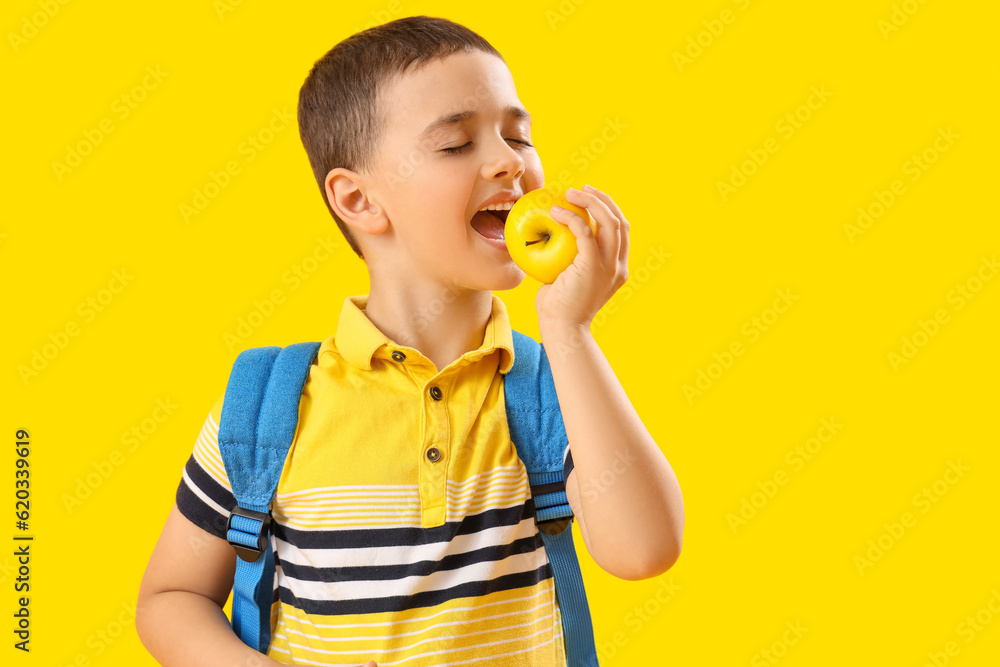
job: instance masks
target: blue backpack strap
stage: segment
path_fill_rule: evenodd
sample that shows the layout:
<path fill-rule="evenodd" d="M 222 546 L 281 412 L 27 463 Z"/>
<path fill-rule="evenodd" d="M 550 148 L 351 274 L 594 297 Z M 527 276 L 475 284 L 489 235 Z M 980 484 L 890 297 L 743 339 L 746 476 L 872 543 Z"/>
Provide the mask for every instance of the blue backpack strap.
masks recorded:
<path fill-rule="evenodd" d="M 265 654 L 270 642 L 270 614 L 272 605 L 275 566 L 270 541 L 270 508 L 285 461 L 296 431 L 301 393 L 320 342 L 307 342 L 290 345 L 284 348 L 273 346 L 248 349 L 240 353 L 234 363 L 225 394 L 219 428 L 219 448 L 236 503 L 229 519 L 226 536 L 238 555 L 233 588 L 232 625 L 242 642 Z"/>
<path fill-rule="evenodd" d="M 542 540 L 554 574 L 556 592 L 562 618 L 564 639 L 569 667 L 598 667 L 598 663 L 588 602 L 572 536 L 572 511 L 566 495 L 563 474 L 563 457 L 568 441 L 549 364 L 543 346 L 529 336 L 513 330 L 514 364 L 504 379 L 505 399 L 509 431 L 518 453 L 527 470 Z M 561 531 L 553 532 L 559 526 L 544 526 L 561 520 L 565 523 Z"/>

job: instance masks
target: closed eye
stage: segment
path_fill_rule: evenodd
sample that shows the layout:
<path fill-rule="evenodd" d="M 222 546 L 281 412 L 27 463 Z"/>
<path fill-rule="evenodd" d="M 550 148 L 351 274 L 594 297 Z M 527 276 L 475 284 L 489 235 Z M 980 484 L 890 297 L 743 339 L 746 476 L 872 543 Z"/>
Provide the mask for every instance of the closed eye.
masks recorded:
<path fill-rule="evenodd" d="M 468 142 L 461 146 L 449 148 L 442 149 L 442 153 L 443 152 L 450 154 L 458 154 L 464 152 L 473 142 Z M 533 147 L 533 144 L 521 140 L 513 139 L 508 140 L 522 145 L 526 147 Z"/>

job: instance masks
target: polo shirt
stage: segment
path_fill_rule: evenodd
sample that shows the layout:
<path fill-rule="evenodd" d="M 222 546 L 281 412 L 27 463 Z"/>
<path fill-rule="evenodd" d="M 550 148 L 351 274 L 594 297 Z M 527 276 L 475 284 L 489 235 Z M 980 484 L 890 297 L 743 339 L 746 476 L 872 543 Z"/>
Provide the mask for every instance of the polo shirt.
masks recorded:
<path fill-rule="evenodd" d="M 391 341 L 364 315 L 368 294 L 346 297 L 335 334 L 322 341 L 302 392 L 297 428 L 272 503 L 272 543 L 276 566 L 268 656 L 285 664 L 358 666 L 373 658 L 378 664 L 412 667 L 456 665 L 565 667 L 566 657 L 552 570 L 537 527 L 526 471 L 511 440 L 506 419 L 503 378 L 515 360 L 512 333 L 505 305 L 495 294 L 482 344 L 439 370 L 419 350 Z M 226 521 L 235 502 L 219 451 L 218 428 L 225 392 L 210 411 L 182 472 L 175 499 L 181 514 L 208 532 L 225 540 Z M 564 454 L 564 470 L 573 467 L 568 446 Z"/>

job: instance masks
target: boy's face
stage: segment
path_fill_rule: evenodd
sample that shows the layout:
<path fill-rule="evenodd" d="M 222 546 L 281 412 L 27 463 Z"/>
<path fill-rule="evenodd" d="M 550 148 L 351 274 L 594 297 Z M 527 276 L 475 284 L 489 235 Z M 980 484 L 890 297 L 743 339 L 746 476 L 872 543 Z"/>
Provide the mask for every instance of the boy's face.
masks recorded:
<path fill-rule="evenodd" d="M 508 112 L 510 106 L 523 111 L 510 71 L 501 60 L 488 54 L 459 52 L 404 75 L 386 88 L 387 131 L 377 157 L 377 167 L 368 178 L 368 197 L 379 204 L 383 227 L 365 238 L 367 247 L 388 260 L 380 264 L 402 279 L 429 281 L 472 290 L 513 289 L 523 280 L 525 273 L 513 263 L 506 248 L 493 245 L 475 230 L 470 222 L 486 200 L 500 193 L 512 193 L 515 198 L 544 185 L 543 169 L 531 137 L 530 120 Z M 462 112 L 473 112 L 472 117 L 426 129 L 437 121 Z M 459 151 L 444 151 L 465 146 Z"/>

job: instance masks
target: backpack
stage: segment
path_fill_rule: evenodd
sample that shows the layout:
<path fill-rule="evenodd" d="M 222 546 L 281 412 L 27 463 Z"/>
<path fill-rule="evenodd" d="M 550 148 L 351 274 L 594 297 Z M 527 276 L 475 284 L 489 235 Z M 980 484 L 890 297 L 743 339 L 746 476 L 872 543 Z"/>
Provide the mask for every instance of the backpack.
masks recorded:
<path fill-rule="evenodd" d="M 266 655 L 270 641 L 270 613 L 273 600 L 275 567 L 269 536 L 271 524 L 270 506 L 296 430 L 301 393 L 321 343 L 305 342 L 284 347 L 272 346 L 243 350 L 234 362 L 225 393 L 218 434 L 220 451 L 236 503 L 227 523 L 227 539 L 238 555 L 233 587 L 232 622 L 235 634 L 247 645 Z M 568 667 L 598 667 L 589 607 L 572 537 L 573 514 L 566 495 L 562 464 L 567 438 L 548 361 L 543 346 L 527 335 L 513 330 L 514 364 L 504 378 L 506 412 L 511 438 L 526 469 L 541 537 L 554 574 L 554 583 L 562 619 L 564 643 Z"/>

